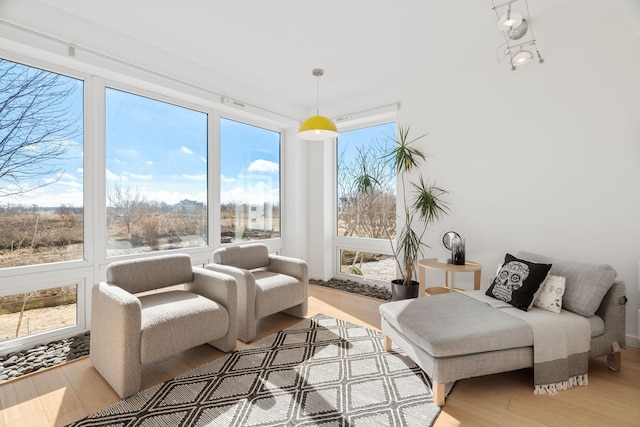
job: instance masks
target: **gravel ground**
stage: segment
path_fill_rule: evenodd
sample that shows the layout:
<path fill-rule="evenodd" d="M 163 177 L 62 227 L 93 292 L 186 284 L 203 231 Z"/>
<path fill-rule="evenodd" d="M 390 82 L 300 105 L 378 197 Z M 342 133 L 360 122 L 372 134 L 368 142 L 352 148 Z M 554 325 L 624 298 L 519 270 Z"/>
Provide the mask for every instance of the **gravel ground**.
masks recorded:
<path fill-rule="evenodd" d="M 353 293 L 360 295 L 367 296 L 387 301 L 391 301 L 391 292 L 389 288 L 385 287 L 363 283 L 359 283 L 346 280 L 331 279 L 327 281 L 313 279 L 309 279 L 310 284 L 318 285 L 341 290 Z"/>
<path fill-rule="evenodd" d="M 70 338 L 36 346 L 30 349 L 12 353 L 0 357 L 0 383 L 23 375 L 54 366 L 58 364 L 73 360 L 79 357 L 89 354 L 89 343 L 90 339 L 89 332 Z"/>
<path fill-rule="evenodd" d="M 89 354 L 90 333 L 86 332 L 71 338 L 39 345 L 30 349 L 12 353 L 0 357 L 0 383 L 34 372 L 76 359 Z M 310 284 L 318 285 L 388 301 L 392 300 L 390 289 L 382 286 L 373 285 L 345 280 L 332 279 L 328 281 L 310 279 Z"/>

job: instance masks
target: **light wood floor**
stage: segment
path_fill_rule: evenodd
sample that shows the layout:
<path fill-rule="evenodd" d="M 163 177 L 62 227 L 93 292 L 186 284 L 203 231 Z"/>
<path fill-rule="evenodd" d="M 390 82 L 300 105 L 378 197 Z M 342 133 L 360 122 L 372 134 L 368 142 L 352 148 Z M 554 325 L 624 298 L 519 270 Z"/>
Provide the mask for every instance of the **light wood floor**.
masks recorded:
<path fill-rule="evenodd" d="M 457 381 L 434 426 L 640 426 L 640 349 L 630 348 L 622 351 L 622 369 L 619 373 L 608 370 L 604 360 L 591 361 L 588 386 L 574 388 L 554 396 L 537 396 L 533 394 L 532 370 L 524 370 Z M 0 385 L 0 427 L 61 426 L 118 402 L 119 398 L 93 368 L 88 358 L 81 359 Z M 380 329 L 380 319 L 378 308 L 382 301 L 317 286 L 310 286 L 309 316 L 322 313 L 365 326 Z M 223 355 L 207 344 L 144 368 L 142 388 L 149 387 Z M 259 338 L 294 324 L 300 320 L 278 313 L 260 322 Z"/>

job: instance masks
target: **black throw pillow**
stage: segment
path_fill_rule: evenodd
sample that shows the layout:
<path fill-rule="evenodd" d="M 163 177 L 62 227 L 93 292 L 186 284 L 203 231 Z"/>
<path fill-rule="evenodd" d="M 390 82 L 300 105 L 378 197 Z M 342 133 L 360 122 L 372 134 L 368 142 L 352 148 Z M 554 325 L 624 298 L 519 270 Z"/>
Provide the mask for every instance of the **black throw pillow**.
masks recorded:
<path fill-rule="evenodd" d="M 512 255 L 507 253 L 504 262 L 490 287 L 486 292 L 486 295 L 506 302 L 521 310 L 527 311 L 533 302 L 534 297 L 540 286 L 545 279 L 552 266 L 551 264 L 542 264 L 516 258 Z"/>

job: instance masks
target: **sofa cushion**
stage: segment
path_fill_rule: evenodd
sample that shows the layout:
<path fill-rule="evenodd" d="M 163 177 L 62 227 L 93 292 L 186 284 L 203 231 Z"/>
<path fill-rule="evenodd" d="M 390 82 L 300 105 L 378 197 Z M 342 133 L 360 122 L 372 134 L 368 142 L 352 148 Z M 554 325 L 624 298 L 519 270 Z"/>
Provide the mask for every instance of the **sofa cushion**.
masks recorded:
<path fill-rule="evenodd" d="M 437 357 L 455 356 L 531 346 L 534 342 L 531 328 L 526 322 L 491 306 L 461 293 L 455 293 L 384 303 L 379 308 L 382 317 L 409 340 L 432 356 Z"/>
<path fill-rule="evenodd" d="M 561 276 L 557 276 L 549 274 L 540 287 L 541 291 L 535 300 L 533 306 L 558 314 L 559 314 L 562 308 L 562 300 L 565 290 L 565 285 L 566 279 Z"/>
<path fill-rule="evenodd" d="M 552 263 L 551 274 L 565 277 L 565 292 L 563 298 L 563 308 L 587 317 L 592 316 L 601 304 L 603 298 L 614 282 L 617 273 L 613 267 L 607 264 L 595 264 L 569 261 L 552 258 L 537 254 L 523 251 L 518 251 L 517 256 L 521 258 L 535 262 Z"/>
<path fill-rule="evenodd" d="M 502 300 L 521 310 L 527 311 L 532 304 L 537 292 L 548 273 L 551 268 L 551 264 L 543 264 L 529 261 L 517 258 L 510 254 L 506 254 L 504 262 L 493 282 L 486 292 L 486 295 Z"/>

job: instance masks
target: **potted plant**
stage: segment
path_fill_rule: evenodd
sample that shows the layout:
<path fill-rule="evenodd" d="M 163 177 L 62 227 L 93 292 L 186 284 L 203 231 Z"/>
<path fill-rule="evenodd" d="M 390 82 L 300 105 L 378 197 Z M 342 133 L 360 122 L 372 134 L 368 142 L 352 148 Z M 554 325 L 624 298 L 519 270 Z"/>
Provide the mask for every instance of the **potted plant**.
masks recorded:
<path fill-rule="evenodd" d="M 392 281 L 392 300 L 397 300 L 418 297 L 419 283 L 416 279 L 417 273 L 417 262 L 427 244 L 423 243 L 423 238 L 428 228 L 449 211 L 447 203 L 441 199 L 447 192 L 434 184 L 430 184 L 423 178 L 420 168 L 426 161 L 426 155 L 412 145 L 427 134 L 411 139 L 409 135 L 410 126 L 398 126 L 397 136 L 391 137 L 394 142 L 394 147 L 382 160 L 391 164 L 395 170 L 400 187 L 396 193 L 403 195 L 401 204 L 396 207 L 402 211 L 396 214 L 397 218 L 403 219 L 402 227 L 397 231 L 397 236 L 393 237 L 393 230 L 386 229 L 386 233 L 391 245 L 393 254 L 400 277 Z M 357 180 L 358 191 L 365 193 L 375 191 L 379 184 L 374 176 L 370 175 L 364 167 Z M 415 170 L 419 174 L 410 181 L 410 175 Z"/>

